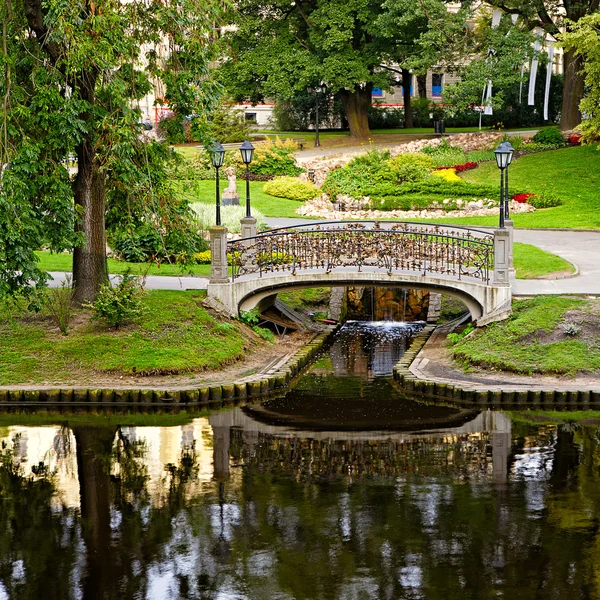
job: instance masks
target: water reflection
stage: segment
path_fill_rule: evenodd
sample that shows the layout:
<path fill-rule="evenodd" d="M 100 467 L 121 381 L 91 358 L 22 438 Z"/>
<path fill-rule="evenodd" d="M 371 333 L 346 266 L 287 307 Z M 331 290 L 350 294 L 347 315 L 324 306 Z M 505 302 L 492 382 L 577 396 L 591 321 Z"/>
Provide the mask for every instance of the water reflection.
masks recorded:
<path fill-rule="evenodd" d="M 532 426 L 495 411 L 469 411 L 425 405 L 382 386 L 386 379 L 368 374 L 341 377 L 318 362 L 297 389 L 264 405 L 223 411 L 176 426 L 92 426 L 80 420 L 49 427 L 11 426 L 0 429 L 0 599 L 142 599 L 279 599 L 516 598 L 600 598 L 598 517 L 600 508 L 600 428 Z M 345 412 L 362 398 L 367 408 L 337 425 L 328 415 Z M 301 406 L 318 392 L 330 408 L 314 415 Z M 373 415 L 375 399 L 387 406 L 376 419 Z M 338 390 L 341 380 L 361 384 Z"/>

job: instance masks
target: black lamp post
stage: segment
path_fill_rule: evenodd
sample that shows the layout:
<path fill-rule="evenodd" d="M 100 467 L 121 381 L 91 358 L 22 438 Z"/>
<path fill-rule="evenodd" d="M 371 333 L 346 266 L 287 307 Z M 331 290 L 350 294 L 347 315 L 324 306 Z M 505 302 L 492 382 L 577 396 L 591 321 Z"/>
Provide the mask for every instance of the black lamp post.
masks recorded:
<path fill-rule="evenodd" d="M 506 192 L 504 183 L 505 177 L 504 173 L 508 166 L 512 157 L 512 153 L 504 144 L 500 144 L 494 152 L 498 168 L 501 170 L 500 195 L 499 227 L 504 229 L 504 217 L 505 213 L 504 196 Z"/>
<path fill-rule="evenodd" d="M 210 147 L 209 152 L 212 164 L 215 168 L 216 172 L 216 225 L 221 227 L 220 200 L 220 191 L 219 168 L 224 164 L 225 150 L 219 142 L 216 142 Z"/>
<path fill-rule="evenodd" d="M 247 218 L 251 217 L 250 198 L 250 194 L 249 165 L 252 161 L 254 149 L 253 145 L 247 140 L 245 140 L 240 148 L 242 159 L 246 167 L 246 216 Z"/>
<path fill-rule="evenodd" d="M 320 147 L 319 130 L 319 94 L 327 92 L 327 86 L 322 83 L 314 87 L 307 87 L 307 92 L 310 94 L 314 93 L 316 101 L 315 130 L 316 134 L 315 141 L 315 147 Z"/>
<path fill-rule="evenodd" d="M 509 141 L 501 143 L 505 150 L 509 152 L 508 162 L 506 167 L 505 174 L 505 182 L 504 205 L 505 219 L 509 219 L 510 215 L 509 214 L 509 167 L 512 162 L 514 152 L 514 148 L 512 146 Z"/>

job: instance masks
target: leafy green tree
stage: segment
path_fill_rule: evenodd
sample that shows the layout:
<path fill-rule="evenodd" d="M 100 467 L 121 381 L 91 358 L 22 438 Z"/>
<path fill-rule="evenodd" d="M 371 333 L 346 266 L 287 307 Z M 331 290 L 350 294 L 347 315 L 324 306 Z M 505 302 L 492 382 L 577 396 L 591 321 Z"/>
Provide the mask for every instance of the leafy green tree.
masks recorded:
<path fill-rule="evenodd" d="M 222 67 L 222 80 L 235 99 L 258 102 L 266 97 L 289 100 L 306 87 L 324 80 L 331 92 L 340 98 L 352 137 L 369 136 L 368 111 L 372 102 L 372 87 L 388 89 L 396 83 L 396 77 L 401 74 L 408 93 L 409 60 L 416 62 L 415 56 L 427 47 L 427 59 L 423 58 L 419 64 L 421 70 L 448 49 L 447 38 L 443 46 L 435 46 L 434 41 L 445 36 L 422 36 L 429 28 L 428 7 L 436 9 L 436 14 L 447 19 L 446 3 L 439 0 L 427 0 L 423 5 L 418 0 L 389 0 L 389 4 L 380 0 L 299 0 L 291 3 L 278 0 L 242 0 L 231 10 L 228 20 L 236 26 L 224 34 L 227 59 Z M 462 11 L 456 22 L 465 15 Z"/>
<path fill-rule="evenodd" d="M 212 45 L 212 29 L 219 16 L 218 4 L 208 0 L 156 0 L 123 2 L 119 0 L 5 0 L 0 6 L 2 37 L 0 95 L 3 99 L 0 148 L 0 162 L 5 165 L 0 186 L 0 293 L 14 293 L 31 283 L 42 284 L 46 276 L 36 268 L 33 251 L 43 242 L 56 250 L 75 246 L 73 268 L 76 302 L 92 301 L 107 278 L 105 218 L 108 199 L 113 191 L 127 195 L 130 210 L 141 207 L 156 216 L 161 228 L 166 224 L 160 220 L 166 197 L 155 193 L 155 183 L 146 158 L 156 143 L 142 138 L 138 122 L 141 114 L 136 105 L 151 89 L 151 80 L 163 80 L 165 100 L 176 114 L 204 115 L 215 99 L 217 90 L 208 77 L 207 65 Z M 77 158 L 77 173 L 71 181 L 65 163 L 71 153 Z"/>
<path fill-rule="evenodd" d="M 547 33 L 555 37 L 560 37 L 561 28 L 565 27 L 569 32 L 584 16 L 594 14 L 600 6 L 600 0 L 486 0 L 490 5 L 512 14 L 517 14 L 524 19 L 530 29 L 540 27 Z M 581 114 L 579 106 L 584 94 L 584 78 L 582 72 L 584 65 L 584 55 L 569 46 L 564 54 L 564 80 L 562 111 L 560 127 L 564 130 L 572 129 L 581 122 Z"/>
<path fill-rule="evenodd" d="M 488 18 L 484 17 L 477 20 L 477 24 L 472 39 L 471 50 L 477 57 L 456 68 L 461 80 L 444 90 L 444 100 L 456 110 L 463 111 L 474 105 L 481 105 L 482 93 L 489 80 L 493 83 L 494 94 L 491 99 L 492 106 L 499 109 L 506 99 L 503 90 L 517 89 L 521 81 L 521 65 L 531 60 L 534 55 L 533 43 L 534 39 L 527 26 L 520 24 L 516 27 L 506 15 L 497 28 L 492 28 Z"/>
<path fill-rule="evenodd" d="M 596 13 L 582 18 L 576 23 L 572 24 L 569 31 L 560 37 L 567 52 L 583 59 L 583 73 L 586 89 L 586 93 L 578 108 L 589 117 L 581 123 L 580 127 L 585 141 L 594 141 L 600 134 L 600 14 Z"/>

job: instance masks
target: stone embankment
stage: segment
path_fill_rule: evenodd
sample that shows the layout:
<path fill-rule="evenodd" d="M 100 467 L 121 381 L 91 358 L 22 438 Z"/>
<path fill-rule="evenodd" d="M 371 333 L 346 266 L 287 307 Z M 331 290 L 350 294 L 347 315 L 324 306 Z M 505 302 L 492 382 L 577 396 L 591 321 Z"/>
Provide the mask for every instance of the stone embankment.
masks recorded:
<path fill-rule="evenodd" d="M 307 344 L 286 360 L 279 362 L 266 372 L 245 378 L 231 383 L 189 388 L 179 387 L 167 388 L 97 388 L 93 389 L 74 387 L 29 389 L 8 387 L 0 388 L 0 408 L 15 407 L 25 407 L 46 408 L 59 406 L 68 408 L 73 407 L 133 408 L 137 407 L 166 408 L 218 408 L 223 404 L 271 394 L 287 386 L 290 382 L 316 355 L 320 351 L 330 335 L 335 331 L 336 326 L 332 326 L 314 336 Z"/>
<path fill-rule="evenodd" d="M 391 219 L 404 220 L 445 218 L 449 217 L 494 216 L 498 214 L 498 204 L 491 200 L 452 200 L 460 209 L 447 211 L 439 208 L 424 210 L 392 210 L 388 211 L 363 208 L 357 208 L 350 206 L 348 210 L 338 210 L 337 206 L 330 202 L 325 194 L 318 198 L 304 203 L 296 212 L 300 215 L 308 217 L 315 217 L 330 220 L 359 219 L 368 220 Z M 510 201 L 509 208 L 511 214 L 518 214 L 532 212 L 536 209 L 529 204 Z"/>
<path fill-rule="evenodd" d="M 545 382 L 542 377 L 516 378 L 498 373 L 493 374 L 494 379 L 488 383 L 478 378 L 469 379 L 469 375 L 449 370 L 443 377 L 430 376 L 426 368 L 430 356 L 439 358 L 439 348 L 444 345 L 449 329 L 445 326 L 428 325 L 415 337 L 411 346 L 394 368 L 392 377 L 403 389 L 409 392 L 442 401 L 496 406 L 515 405 L 537 408 L 544 405 L 552 405 L 553 407 L 588 408 L 593 405 L 600 405 L 600 382 L 596 383 L 588 381 L 579 382 L 555 381 Z"/>

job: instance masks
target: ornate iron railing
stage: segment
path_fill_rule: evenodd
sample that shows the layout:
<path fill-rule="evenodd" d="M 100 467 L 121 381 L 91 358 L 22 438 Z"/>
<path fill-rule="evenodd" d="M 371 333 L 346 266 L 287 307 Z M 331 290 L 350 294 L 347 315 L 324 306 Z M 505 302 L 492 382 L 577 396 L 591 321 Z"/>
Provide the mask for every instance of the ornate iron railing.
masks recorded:
<path fill-rule="evenodd" d="M 454 276 L 459 279 L 466 276 L 488 283 L 493 269 L 494 246 L 492 233 L 480 230 L 458 227 L 448 227 L 418 223 L 408 223 L 364 221 L 352 222 L 319 223 L 272 230 L 254 237 L 228 242 L 228 258 L 231 265 L 233 279 L 250 274 L 261 276 L 268 273 L 287 272 L 294 274 L 300 270 L 324 270 L 330 272 L 335 269 L 354 267 L 361 271 L 366 268 L 384 270 L 390 274 L 394 271 L 407 271 L 421 274 L 434 273 Z"/>

